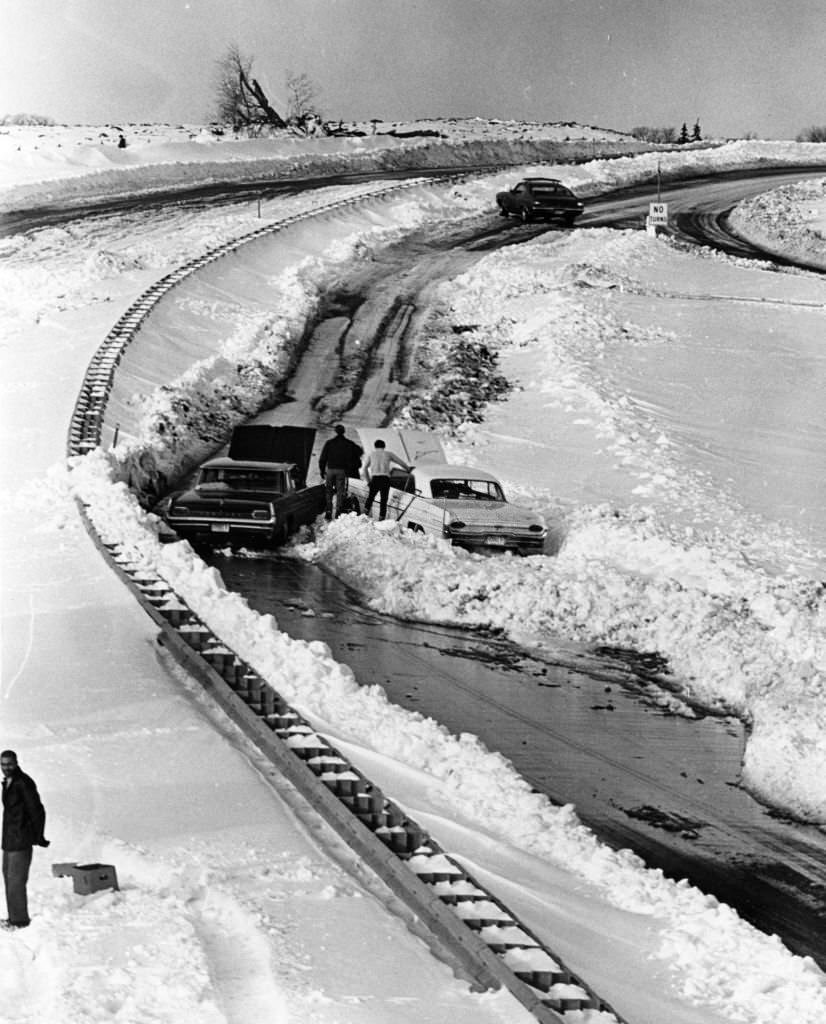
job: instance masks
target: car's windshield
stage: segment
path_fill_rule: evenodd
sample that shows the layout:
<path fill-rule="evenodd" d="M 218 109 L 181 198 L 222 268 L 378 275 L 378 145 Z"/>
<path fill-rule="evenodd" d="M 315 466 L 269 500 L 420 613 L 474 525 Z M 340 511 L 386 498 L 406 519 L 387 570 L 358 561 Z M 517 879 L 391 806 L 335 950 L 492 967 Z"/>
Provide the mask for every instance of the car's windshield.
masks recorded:
<path fill-rule="evenodd" d="M 431 496 L 434 498 L 452 500 L 479 500 L 504 502 L 505 498 L 500 485 L 493 481 L 454 477 L 435 479 L 431 481 Z"/>
<path fill-rule="evenodd" d="M 283 493 L 287 488 L 285 475 L 283 471 L 273 471 L 219 467 L 204 468 L 201 472 L 198 482 L 199 487 L 215 485 L 236 490 L 249 491 L 262 491 Z"/>

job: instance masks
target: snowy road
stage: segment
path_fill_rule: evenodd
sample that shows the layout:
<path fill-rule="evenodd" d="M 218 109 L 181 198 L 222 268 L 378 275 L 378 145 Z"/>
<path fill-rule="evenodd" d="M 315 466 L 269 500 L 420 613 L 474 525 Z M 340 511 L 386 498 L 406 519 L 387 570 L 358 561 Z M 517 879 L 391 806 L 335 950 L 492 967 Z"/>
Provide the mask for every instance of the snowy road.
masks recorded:
<path fill-rule="evenodd" d="M 657 674 L 645 674 L 643 660 L 612 658 L 573 645 L 561 646 L 554 657 L 539 657 L 498 638 L 433 625 L 402 622 L 362 606 L 353 592 L 329 574 L 295 559 L 230 557 L 218 553 L 211 560 L 230 589 L 240 591 L 258 612 L 272 614 L 292 637 L 329 644 L 336 660 L 349 666 L 362 686 L 381 685 L 394 703 L 437 720 L 456 734 L 469 732 L 510 760 L 523 778 L 558 804 L 574 803 L 579 817 L 604 841 L 618 849 L 630 848 L 674 879 L 684 878 L 734 907 L 740 915 L 765 932 L 778 934 L 792 950 L 826 964 L 826 939 L 820 927 L 826 901 L 822 879 L 826 834 L 771 815 L 737 785 L 743 746 L 743 727 L 729 717 L 688 719 L 670 713 Z"/>
<path fill-rule="evenodd" d="M 380 683 L 395 702 L 433 717 L 455 732 L 471 732 L 512 761 L 521 775 L 558 803 L 574 803 L 580 816 L 605 841 L 619 849 L 629 846 L 672 878 L 684 878 L 727 902 L 763 931 L 779 933 L 789 947 L 826 963 L 826 944 L 818 927 L 825 903 L 820 878 L 826 840 L 818 830 L 775 818 L 737 787 L 743 747 L 742 727 L 726 720 L 688 721 L 652 712 L 652 697 L 643 680 L 629 680 L 614 661 L 589 656 L 585 667 L 574 658 L 562 672 L 575 694 L 570 705 L 536 683 L 538 664 L 526 656 L 523 666 L 510 664 L 514 655 L 484 641 L 437 645 L 438 655 L 423 654 L 429 634 L 409 625 L 380 623 L 362 610 L 354 610 L 332 581 L 320 585 L 316 569 L 293 566 L 289 576 L 268 561 L 220 561 L 223 578 L 262 612 L 274 611 L 285 631 L 305 639 L 323 639 L 364 685 Z M 459 274 L 495 248 L 522 242 L 548 231 L 545 225 L 519 226 L 484 217 L 462 228 L 420 232 L 377 252 L 326 293 L 310 352 L 314 353 L 311 374 L 298 373 L 301 386 L 286 385 L 291 401 L 259 416 L 257 422 L 387 422 L 404 392 L 400 371 L 389 388 L 387 366 L 407 366 L 429 312 L 429 296 L 438 284 Z M 662 193 L 687 218 L 691 209 L 722 210 L 742 194 L 766 189 L 767 177 L 683 183 Z M 626 224 L 643 216 L 651 194 L 631 189 L 631 194 L 593 202 L 583 222 L 598 226 Z M 419 649 L 421 688 L 412 685 L 408 667 L 400 670 L 393 649 Z M 289 613 L 290 600 L 315 612 L 312 618 Z M 404 331 L 390 330 L 401 306 L 406 312 Z M 618 686 L 619 702 L 605 695 L 605 679 Z M 628 736 L 645 735 L 644 747 L 628 742 Z M 316 371 L 328 352 L 324 375 Z M 506 693 L 490 698 L 503 683 Z M 489 670 L 497 681 L 484 682 Z"/>
<path fill-rule="evenodd" d="M 439 284 L 459 275 L 490 252 L 537 238 L 549 230 L 546 224 L 518 225 L 492 214 L 461 225 L 410 233 L 400 243 L 372 252 L 369 260 L 350 269 L 337 286 L 325 291 L 313 341 L 307 346 L 314 362 L 311 370 L 299 367 L 286 389 L 291 404 L 259 417 L 260 422 L 295 422 L 300 412 L 302 421 L 328 425 L 341 417 L 356 423 L 387 423 L 403 398 L 405 368 L 415 361 L 416 335 L 428 321 L 429 295 Z M 823 170 L 798 169 L 794 172 L 743 173 L 667 185 L 660 193 L 672 212 L 676 237 L 700 242 L 742 255 L 766 260 L 765 253 L 720 228 L 719 219 L 740 198 L 755 195 L 770 187 L 803 178 L 822 176 Z M 649 203 L 657 196 L 650 185 L 619 191 L 590 201 L 577 227 L 639 228 L 643 226 Z M 326 363 L 323 374 L 318 372 L 319 359 Z M 330 354 L 337 360 L 336 370 L 331 369 Z"/>
<path fill-rule="evenodd" d="M 369 182 L 402 181 L 414 176 L 413 170 L 334 174 L 320 177 L 307 177 L 290 180 L 274 180 L 271 175 L 260 180 L 250 180 L 232 185 L 224 182 L 167 190 L 160 188 L 139 195 L 128 193 L 118 196 L 104 196 L 97 199 L 48 204 L 39 204 L 36 208 L 0 213 L 0 238 L 43 228 L 55 227 L 72 222 L 135 213 L 154 215 L 163 211 L 186 210 L 193 213 L 287 199 L 320 189 L 357 185 Z M 415 170 L 415 177 L 439 178 L 459 172 L 448 169 Z"/>
<path fill-rule="evenodd" d="M 767 254 L 726 230 L 724 222 L 726 213 L 738 202 L 791 182 L 822 177 L 826 168 L 801 167 L 790 171 L 768 168 L 761 172 L 734 172 L 679 182 L 664 182 L 659 190 L 652 184 L 622 190 L 587 202 L 585 214 L 576 222 L 578 227 L 605 226 L 643 228 L 650 202 L 661 201 L 668 204 L 671 232 L 677 237 L 689 242 L 710 246 L 734 256 L 767 259 Z M 793 262 L 770 257 L 782 264 Z"/>

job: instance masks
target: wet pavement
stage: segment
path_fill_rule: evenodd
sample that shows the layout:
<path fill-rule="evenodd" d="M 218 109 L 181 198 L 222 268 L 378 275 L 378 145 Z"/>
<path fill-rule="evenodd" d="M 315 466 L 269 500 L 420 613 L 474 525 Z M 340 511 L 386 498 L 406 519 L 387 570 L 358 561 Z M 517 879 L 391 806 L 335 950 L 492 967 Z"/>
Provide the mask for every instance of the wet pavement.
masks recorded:
<path fill-rule="evenodd" d="M 597 652 L 560 645 L 558 653 L 536 657 L 501 638 L 439 626 L 398 621 L 361 606 L 355 593 L 319 567 L 276 555 L 250 558 L 215 555 L 212 560 L 230 589 L 241 591 L 255 610 L 275 615 L 281 629 L 294 637 L 327 642 L 336 660 L 349 665 L 362 685 L 381 685 L 394 703 L 437 720 L 454 733 L 469 732 L 509 759 L 522 777 L 556 803 L 574 803 L 579 817 L 608 845 L 634 849 L 649 865 L 676 879 L 684 878 L 735 908 L 742 917 L 768 933 L 777 932 L 792 951 L 810 955 L 826 966 L 826 886 L 823 881 L 826 833 L 779 817 L 757 803 L 738 784 L 744 729 L 734 718 L 678 716 L 662 706 L 669 696 L 657 676 L 657 662 L 625 652 Z"/>

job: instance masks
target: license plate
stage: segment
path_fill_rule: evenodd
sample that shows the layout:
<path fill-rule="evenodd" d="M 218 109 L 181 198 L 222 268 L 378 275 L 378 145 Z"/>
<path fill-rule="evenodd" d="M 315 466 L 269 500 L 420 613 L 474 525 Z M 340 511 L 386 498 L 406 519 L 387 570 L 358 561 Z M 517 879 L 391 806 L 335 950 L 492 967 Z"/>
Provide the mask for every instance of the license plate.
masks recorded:
<path fill-rule="evenodd" d="M 227 523 L 212 523 L 210 529 L 211 527 L 211 532 L 218 533 L 230 533 L 230 525 Z"/>
<path fill-rule="evenodd" d="M 485 538 L 485 543 L 490 546 L 504 546 L 506 542 L 506 538 L 502 536 L 498 535 L 490 535 Z"/>

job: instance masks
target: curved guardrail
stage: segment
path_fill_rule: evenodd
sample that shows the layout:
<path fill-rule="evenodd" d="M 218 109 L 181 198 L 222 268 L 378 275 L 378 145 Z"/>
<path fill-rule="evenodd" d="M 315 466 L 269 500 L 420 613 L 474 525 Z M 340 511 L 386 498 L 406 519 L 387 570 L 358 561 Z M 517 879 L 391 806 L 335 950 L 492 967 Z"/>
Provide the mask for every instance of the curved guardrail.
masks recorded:
<path fill-rule="evenodd" d="M 560 1024 L 568 1013 L 592 1010 L 624 1020 L 546 944 L 440 846 L 438 842 L 330 744 L 258 674 L 205 625 L 161 576 L 136 562 L 123 546 L 102 539 L 79 499 L 81 517 L 95 544 L 160 628 L 159 640 L 356 852 L 427 927 L 429 946 L 479 991 L 504 986 L 543 1024 Z M 187 276 L 245 244 L 299 221 L 436 179 L 414 179 L 365 196 L 350 197 L 266 225 L 191 260 L 147 289 L 116 323 L 90 361 L 70 421 L 67 446 L 68 456 L 84 455 L 100 445 L 103 416 L 122 355 L 159 299 Z M 467 176 L 454 174 L 437 180 L 445 183 Z"/>

